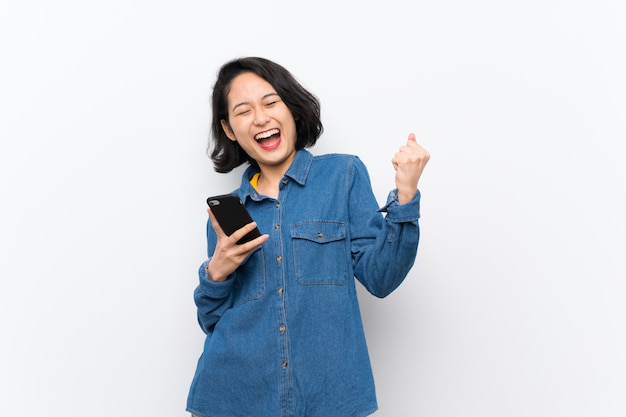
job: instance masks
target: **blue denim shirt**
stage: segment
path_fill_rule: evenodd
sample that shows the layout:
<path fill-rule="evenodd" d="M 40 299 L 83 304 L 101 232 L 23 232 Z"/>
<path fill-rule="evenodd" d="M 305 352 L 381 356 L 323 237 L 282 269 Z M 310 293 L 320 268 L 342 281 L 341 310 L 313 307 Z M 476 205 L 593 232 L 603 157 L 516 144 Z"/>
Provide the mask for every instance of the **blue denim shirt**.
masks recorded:
<path fill-rule="evenodd" d="M 392 191 L 384 208 L 379 211 L 364 164 L 355 156 L 334 154 L 315 156 L 301 149 L 282 180 L 278 200 L 258 194 L 248 181 L 258 169 L 249 167 L 237 192 L 262 232 L 270 235 L 270 239 L 257 250 L 224 282 L 212 282 L 206 275 L 206 261 L 199 269 L 200 282 L 194 293 L 199 323 L 206 336 L 204 351 L 199 360 L 188 398 L 187 410 L 200 417 L 352 417 L 369 415 L 377 410 L 374 383 L 358 304 L 354 276 L 376 297 L 385 297 L 400 285 L 412 266 L 416 255 L 419 236 L 419 192 L 410 203 L 399 205 L 396 200 L 396 191 Z M 207 224 L 208 254 L 213 254 L 217 239 L 212 226 Z"/>

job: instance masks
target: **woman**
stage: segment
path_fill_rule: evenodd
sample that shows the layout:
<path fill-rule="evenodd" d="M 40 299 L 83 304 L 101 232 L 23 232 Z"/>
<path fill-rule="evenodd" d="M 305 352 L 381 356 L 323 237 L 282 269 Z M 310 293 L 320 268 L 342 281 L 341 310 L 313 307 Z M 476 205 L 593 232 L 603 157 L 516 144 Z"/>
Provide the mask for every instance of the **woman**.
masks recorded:
<path fill-rule="evenodd" d="M 210 210 L 207 233 L 209 259 L 199 268 L 200 283 L 194 293 L 199 323 L 207 338 L 189 393 L 187 411 L 201 417 L 275 417 L 279 416 L 348 417 L 369 415 L 377 409 L 373 378 L 357 298 L 354 276 L 374 295 L 383 298 L 399 286 L 414 263 L 419 237 L 419 178 L 430 156 L 411 135 L 393 158 L 396 189 L 390 192 L 386 206 L 379 210 L 365 166 L 356 156 L 335 154 L 314 156 L 304 148 L 313 146 L 323 131 L 318 100 L 300 85 L 285 68 L 267 59 L 251 57 L 231 61 L 221 67 L 213 90 L 212 157 L 216 171 L 225 173 L 248 162 L 237 194 L 255 221 L 226 237 Z M 241 246 L 235 243 L 258 225 L 263 235 Z"/>

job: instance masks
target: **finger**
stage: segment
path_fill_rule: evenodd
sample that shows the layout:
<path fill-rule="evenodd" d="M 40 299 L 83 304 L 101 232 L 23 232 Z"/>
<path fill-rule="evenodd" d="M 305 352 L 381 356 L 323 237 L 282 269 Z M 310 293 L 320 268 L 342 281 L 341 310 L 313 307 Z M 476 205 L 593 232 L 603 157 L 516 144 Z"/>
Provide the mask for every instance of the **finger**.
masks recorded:
<path fill-rule="evenodd" d="M 407 143 L 414 142 L 416 143 L 416 137 L 414 133 L 410 133 L 408 137 L 408 139 Z"/>
<path fill-rule="evenodd" d="M 393 160 L 396 164 L 401 164 L 409 162 L 415 159 L 415 155 L 419 152 L 417 147 L 402 146 L 396 154 L 394 155 Z"/>
<path fill-rule="evenodd" d="M 230 238 L 236 242 L 238 241 L 250 232 L 254 230 L 257 226 L 256 222 L 252 222 L 247 224 L 242 227 L 231 234 Z"/>
<path fill-rule="evenodd" d="M 401 149 L 399 152 L 398 152 L 392 157 L 391 162 L 393 166 L 393 167 L 396 171 L 398 167 L 402 162 L 403 158 Z"/>
<path fill-rule="evenodd" d="M 249 252 L 255 249 L 260 246 L 264 243 L 269 239 L 269 235 L 268 234 L 264 234 L 248 242 L 238 245 L 239 247 L 244 253 Z"/>

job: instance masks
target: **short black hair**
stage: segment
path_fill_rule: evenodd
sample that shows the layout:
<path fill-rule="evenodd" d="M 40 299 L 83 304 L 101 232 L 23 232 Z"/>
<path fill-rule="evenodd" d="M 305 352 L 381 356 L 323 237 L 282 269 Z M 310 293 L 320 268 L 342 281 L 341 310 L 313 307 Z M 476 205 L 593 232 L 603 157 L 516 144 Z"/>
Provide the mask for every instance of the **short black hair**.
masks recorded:
<path fill-rule="evenodd" d="M 271 84 L 292 114 L 295 120 L 296 128 L 296 150 L 313 146 L 324 131 L 321 121 L 321 112 L 319 100 L 299 83 L 291 73 L 282 66 L 268 59 L 257 57 L 245 57 L 232 60 L 224 64 L 219 70 L 216 82 L 213 87 L 212 102 L 212 125 L 213 149 L 210 156 L 214 164 L 215 171 L 222 173 L 229 172 L 246 162 L 256 166 L 256 161 L 245 152 L 236 141 L 232 141 L 226 136 L 220 121 L 225 120 L 228 124 L 228 96 L 232 80 L 240 74 L 248 72 L 256 74 Z"/>

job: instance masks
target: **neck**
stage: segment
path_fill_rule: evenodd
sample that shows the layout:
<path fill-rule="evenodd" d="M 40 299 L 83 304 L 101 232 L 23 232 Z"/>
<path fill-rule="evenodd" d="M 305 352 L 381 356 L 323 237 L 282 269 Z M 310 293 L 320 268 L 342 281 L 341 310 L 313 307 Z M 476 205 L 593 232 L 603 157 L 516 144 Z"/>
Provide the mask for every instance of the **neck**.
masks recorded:
<path fill-rule="evenodd" d="M 276 199 L 278 198 L 279 190 L 279 184 L 284 174 L 278 174 L 272 171 L 268 172 L 261 170 L 261 172 L 257 182 L 257 191 L 262 194 L 270 197 Z"/>
<path fill-rule="evenodd" d="M 278 198 L 279 189 L 279 185 L 286 172 L 293 162 L 295 156 L 279 165 L 271 165 L 259 164 L 260 174 L 257 184 L 257 190 L 262 194 L 274 198 Z"/>

